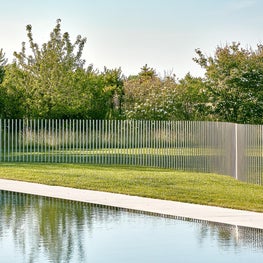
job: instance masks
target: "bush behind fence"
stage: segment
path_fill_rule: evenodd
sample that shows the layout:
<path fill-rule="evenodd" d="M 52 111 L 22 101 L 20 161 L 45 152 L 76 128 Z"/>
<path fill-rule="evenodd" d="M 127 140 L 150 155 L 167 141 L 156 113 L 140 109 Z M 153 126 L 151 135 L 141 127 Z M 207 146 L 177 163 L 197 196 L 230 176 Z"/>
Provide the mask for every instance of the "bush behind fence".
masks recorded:
<path fill-rule="evenodd" d="M 262 166 L 263 126 L 213 122 L 161 121 L 115 120 L 44 120 L 40 119 L 34 120 L 20 120 L 1 119 L 0 124 L 0 162 L 42 162 L 67 163 L 114 164 L 139 165 L 178 169 L 190 171 L 210 172 L 233 176 L 240 180 L 258 184 L 262 183 Z"/>

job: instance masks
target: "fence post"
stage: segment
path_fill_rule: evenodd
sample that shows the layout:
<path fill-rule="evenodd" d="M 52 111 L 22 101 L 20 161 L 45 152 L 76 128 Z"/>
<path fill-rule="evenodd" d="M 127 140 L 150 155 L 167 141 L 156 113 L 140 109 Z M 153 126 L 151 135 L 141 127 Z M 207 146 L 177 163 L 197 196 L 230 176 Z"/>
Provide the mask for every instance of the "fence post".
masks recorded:
<path fill-rule="evenodd" d="M 235 136 L 234 135 L 235 139 L 234 141 L 235 141 L 234 145 L 235 149 L 235 179 L 238 180 L 238 131 L 237 127 L 238 129 L 237 125 L 239 124 L 235 124 L 234 128 L 235 130 L 235 134 L 234 132 Z"/>

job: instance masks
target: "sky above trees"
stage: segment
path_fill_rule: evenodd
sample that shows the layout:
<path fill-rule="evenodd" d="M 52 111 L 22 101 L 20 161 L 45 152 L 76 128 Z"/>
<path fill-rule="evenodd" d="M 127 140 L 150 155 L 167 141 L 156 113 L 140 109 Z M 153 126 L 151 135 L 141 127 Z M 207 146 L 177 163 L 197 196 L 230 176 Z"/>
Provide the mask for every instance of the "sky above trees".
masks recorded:
<path fill-rule="evenodd" d="M 196 56 L 195 49 L 199 48 L 207 55 L 213 54 L 217 46 L 223 46 L 227 43 L 239 42 L 246 48 L 252 45 L 254 49 L 257 43 L 262 43 L 263 37 L 262 33 L 263 19 L 261 12 L 263 8 L 263 1 L 259 0 L 180 0 L 90 0 L 23 0 L 14 0 L 10 1 L 1 1 L 1 5 L 0 28 L 0 46 L 11 63 L 13 51 L 21 51 L 21 42 L 27 40 L 25 28 L 30 23 L 33 27 L 34 39 L 39 43 L 45 43 L 49 38 L 50 29 L 58 18 L 62 19 L 63 30 L 68 31 L 73 39 L 79 34 L 87 38 L 87 43 L 83 52 L 83 57 L 88 64 L 93 63 L 95 68 L 103 69 L 103 65 L 109 68 L 121 67 L 124 75 L 137 74 L 142 66 L 146 64 L 156 69 L 158 73 L 162 74 L 173 71 L 178 77 L 183 77 L 188 72 L 196 76 L 203 75 L 203 70 L 191 59 Z"/>

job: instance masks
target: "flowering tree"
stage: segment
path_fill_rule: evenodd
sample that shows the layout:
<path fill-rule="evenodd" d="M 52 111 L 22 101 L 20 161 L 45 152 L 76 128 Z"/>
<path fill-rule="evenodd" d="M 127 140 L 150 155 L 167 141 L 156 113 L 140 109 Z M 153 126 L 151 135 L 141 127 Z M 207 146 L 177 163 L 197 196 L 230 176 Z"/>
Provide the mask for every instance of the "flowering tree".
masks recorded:
<path fill-rule="evenodd" d="M 167 77 L 163 80 L 159 78 L 153 69 L 147 67 L 147 65 L 142 68 L 142 71 L 137 75 L 139 76 L 131 77 L 124 82 L 124 112 L 127 118 L 134 119 L 162 120 L 168 120 L 178 118 L 180 118 L 179 114 L 178 103 L 177 99 L 178 95 L 177 85 L 174 78 L 170 77 Z"/>

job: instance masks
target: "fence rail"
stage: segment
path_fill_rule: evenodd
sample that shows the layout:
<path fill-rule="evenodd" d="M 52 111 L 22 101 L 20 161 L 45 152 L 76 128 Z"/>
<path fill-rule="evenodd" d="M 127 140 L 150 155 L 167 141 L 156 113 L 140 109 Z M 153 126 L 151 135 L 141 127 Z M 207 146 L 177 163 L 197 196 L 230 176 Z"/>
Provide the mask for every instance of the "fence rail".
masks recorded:
<path fill-rule="evenodd" d="M 246 181 L 251 183 L 262 184 L 263 144 L 263 126 L 234 124 L 230 123 L 208 122 L 166 121 L 106 120 L 44 120 L 0 119 L 0 162 L 37 162 L 70 163 L 115 164 L 138 165 L 179 169 L 191 171 L 210 172 L 232 176 L 239 180 Z"/>

